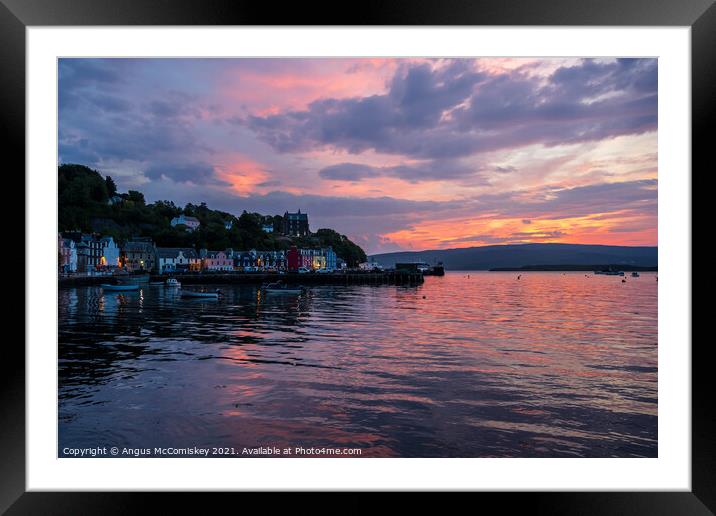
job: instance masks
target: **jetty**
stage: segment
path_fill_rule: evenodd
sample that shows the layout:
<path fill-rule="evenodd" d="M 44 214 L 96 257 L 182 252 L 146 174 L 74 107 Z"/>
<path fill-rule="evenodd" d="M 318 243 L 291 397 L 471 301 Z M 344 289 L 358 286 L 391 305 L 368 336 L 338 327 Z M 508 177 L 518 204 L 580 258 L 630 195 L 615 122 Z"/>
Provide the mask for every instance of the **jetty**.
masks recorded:
<path fill-rule="evenodd" d="M 418 271 L 394 270 L 385 271 L 351 271 L 327 273 L 290 273 L 281 274 L 274 272 L 258 273 L 237 272 L 215 273 L 211 272 L 191 273 L 176 273 L 161 275 L 151 275 L 150 282 L 156 282 L 165 281 L 168 277 L 175 278 L 183 285 L 245 284 L 250 285 L 259 285 L 280 280 L 288 284 L 313 285 L 418 285 L 424 282 L 423 273 Z M 58 278 L 59 287 L 71 287 L 99 285 L 108 281 L 106 276 L 71 276 Z"/>

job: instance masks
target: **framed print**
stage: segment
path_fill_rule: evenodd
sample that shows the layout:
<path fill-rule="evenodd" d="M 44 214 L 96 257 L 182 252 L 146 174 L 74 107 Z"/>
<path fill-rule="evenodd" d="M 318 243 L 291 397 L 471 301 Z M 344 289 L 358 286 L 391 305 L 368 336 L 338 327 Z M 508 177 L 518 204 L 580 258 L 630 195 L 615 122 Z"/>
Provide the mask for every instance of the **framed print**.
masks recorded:
<path fill-rule="evenodd" d="M 3 1 L 3 119 L 26 186 L 25 349 L 15 346 L 4 361 L 3 507 L 9 514 L 125 511 L 142 503 L 136 491 L 530 491 L 519 498 L 550 513 L 709 514 L 714 509 L 713 440 L 703 349 L 691 341 L 691 168 L 705 158 L 705 128 L 711 123 L 716 9 L 711 2 L 593 3 L 578 8 L 567 2 L 367 5 L 351 19 L 298 16 L 292 10 L 272 14 L 255 5 L 138 2 L 119 9 L 100 3 Z"/>

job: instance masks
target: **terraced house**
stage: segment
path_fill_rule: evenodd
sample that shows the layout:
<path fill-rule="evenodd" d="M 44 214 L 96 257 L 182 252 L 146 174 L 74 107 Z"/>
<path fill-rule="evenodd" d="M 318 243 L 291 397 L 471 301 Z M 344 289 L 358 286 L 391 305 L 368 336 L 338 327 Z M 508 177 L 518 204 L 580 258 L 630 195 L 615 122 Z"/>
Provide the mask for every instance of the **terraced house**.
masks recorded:
<path fill-rule="evenodd" d="M 201 270 L 202 266 L 202 260 L 194 249 L 190 248 L 157 248 L 156 255 L 156 269 L 159 274 L 164 274 L 176 272 L 193 272 Z"/>
<path fill-rule="evenodd" d="M 157 251 L 155 246 L 150 238 L 136 238 L 125 243 L 122 249 L 120 257 L 120 262 L 129 272 L 140 271 L 150 272 L 154 270 L 156 265 L 156 257 Z"/>
<path fill-rule="evenodd" d="M 208 271 L 233 271 L 234 267 L 233 251 L 229 249 L 225 251 L 209 251 L 205 249 L 200 250 L 201 264 L 201 269 Z"/>

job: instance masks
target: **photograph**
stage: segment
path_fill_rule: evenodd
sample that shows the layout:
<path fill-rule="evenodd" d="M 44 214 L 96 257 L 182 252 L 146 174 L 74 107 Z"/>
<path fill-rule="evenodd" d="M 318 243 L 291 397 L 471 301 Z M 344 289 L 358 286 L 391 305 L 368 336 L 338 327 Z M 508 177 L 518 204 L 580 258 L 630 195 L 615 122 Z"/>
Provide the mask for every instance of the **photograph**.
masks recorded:
<path fill-rule="evenodd" d="M 651 56 L 603 57 L 437 57 L 59 57 L 57 61 L 57 232 L 57 458 L 659 458 L 658 307 L 658 164 L 659 58 Z M 54 187 L 51 162 L 45 171 L 47 188 Z"/>

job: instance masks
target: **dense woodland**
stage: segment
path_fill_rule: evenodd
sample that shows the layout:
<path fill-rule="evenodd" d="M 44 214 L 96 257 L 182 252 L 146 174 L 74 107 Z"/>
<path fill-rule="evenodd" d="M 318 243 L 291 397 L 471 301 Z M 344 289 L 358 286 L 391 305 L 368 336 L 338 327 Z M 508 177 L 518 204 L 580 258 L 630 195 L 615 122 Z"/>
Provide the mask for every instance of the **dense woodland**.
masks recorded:
<path fill-rule="evenodd" d="M 289 237 L 280 234 L 283 221 L 283 215 L 268 216 L 245 211 L 238 217 L 229 213 L 211 209 L 204 203 L 196 205 L 190 203 L 183 207 L 176 206 L 172 201 L 158 201 L 147 204 L 141 192 L 132 190 L 118 194 L 116 185 L 110 176 L 104 177 L 98 172 L 82 165 L 64 164 L 58 167 L 59 232 L 70 231 L 94 232 L 112 236 L 120 242 L 135 237 L 151 237 L 158 247 L 192 247 L 198 249 L 222 250 L 228 248 L 236 250 L 287 250 L 292 244 L 301 247 L 317 247 L 332 246 L 338 257 L 342 258 L 350 267 L 367 260 L 365 252 L 346 237 L 331 229 L 320 229 L 307 238 Z M 187 231 L 183 225 L 172 227 L 169 221 L 180 214 L 196 217 L 201 223 L 201 227 L 194 231 Z M 275 233 L 267 233 L 262 230 L 262 224 L 273 224 Z M 225 229 L 228 221 L 232 222 L 232 229 Z"/>

